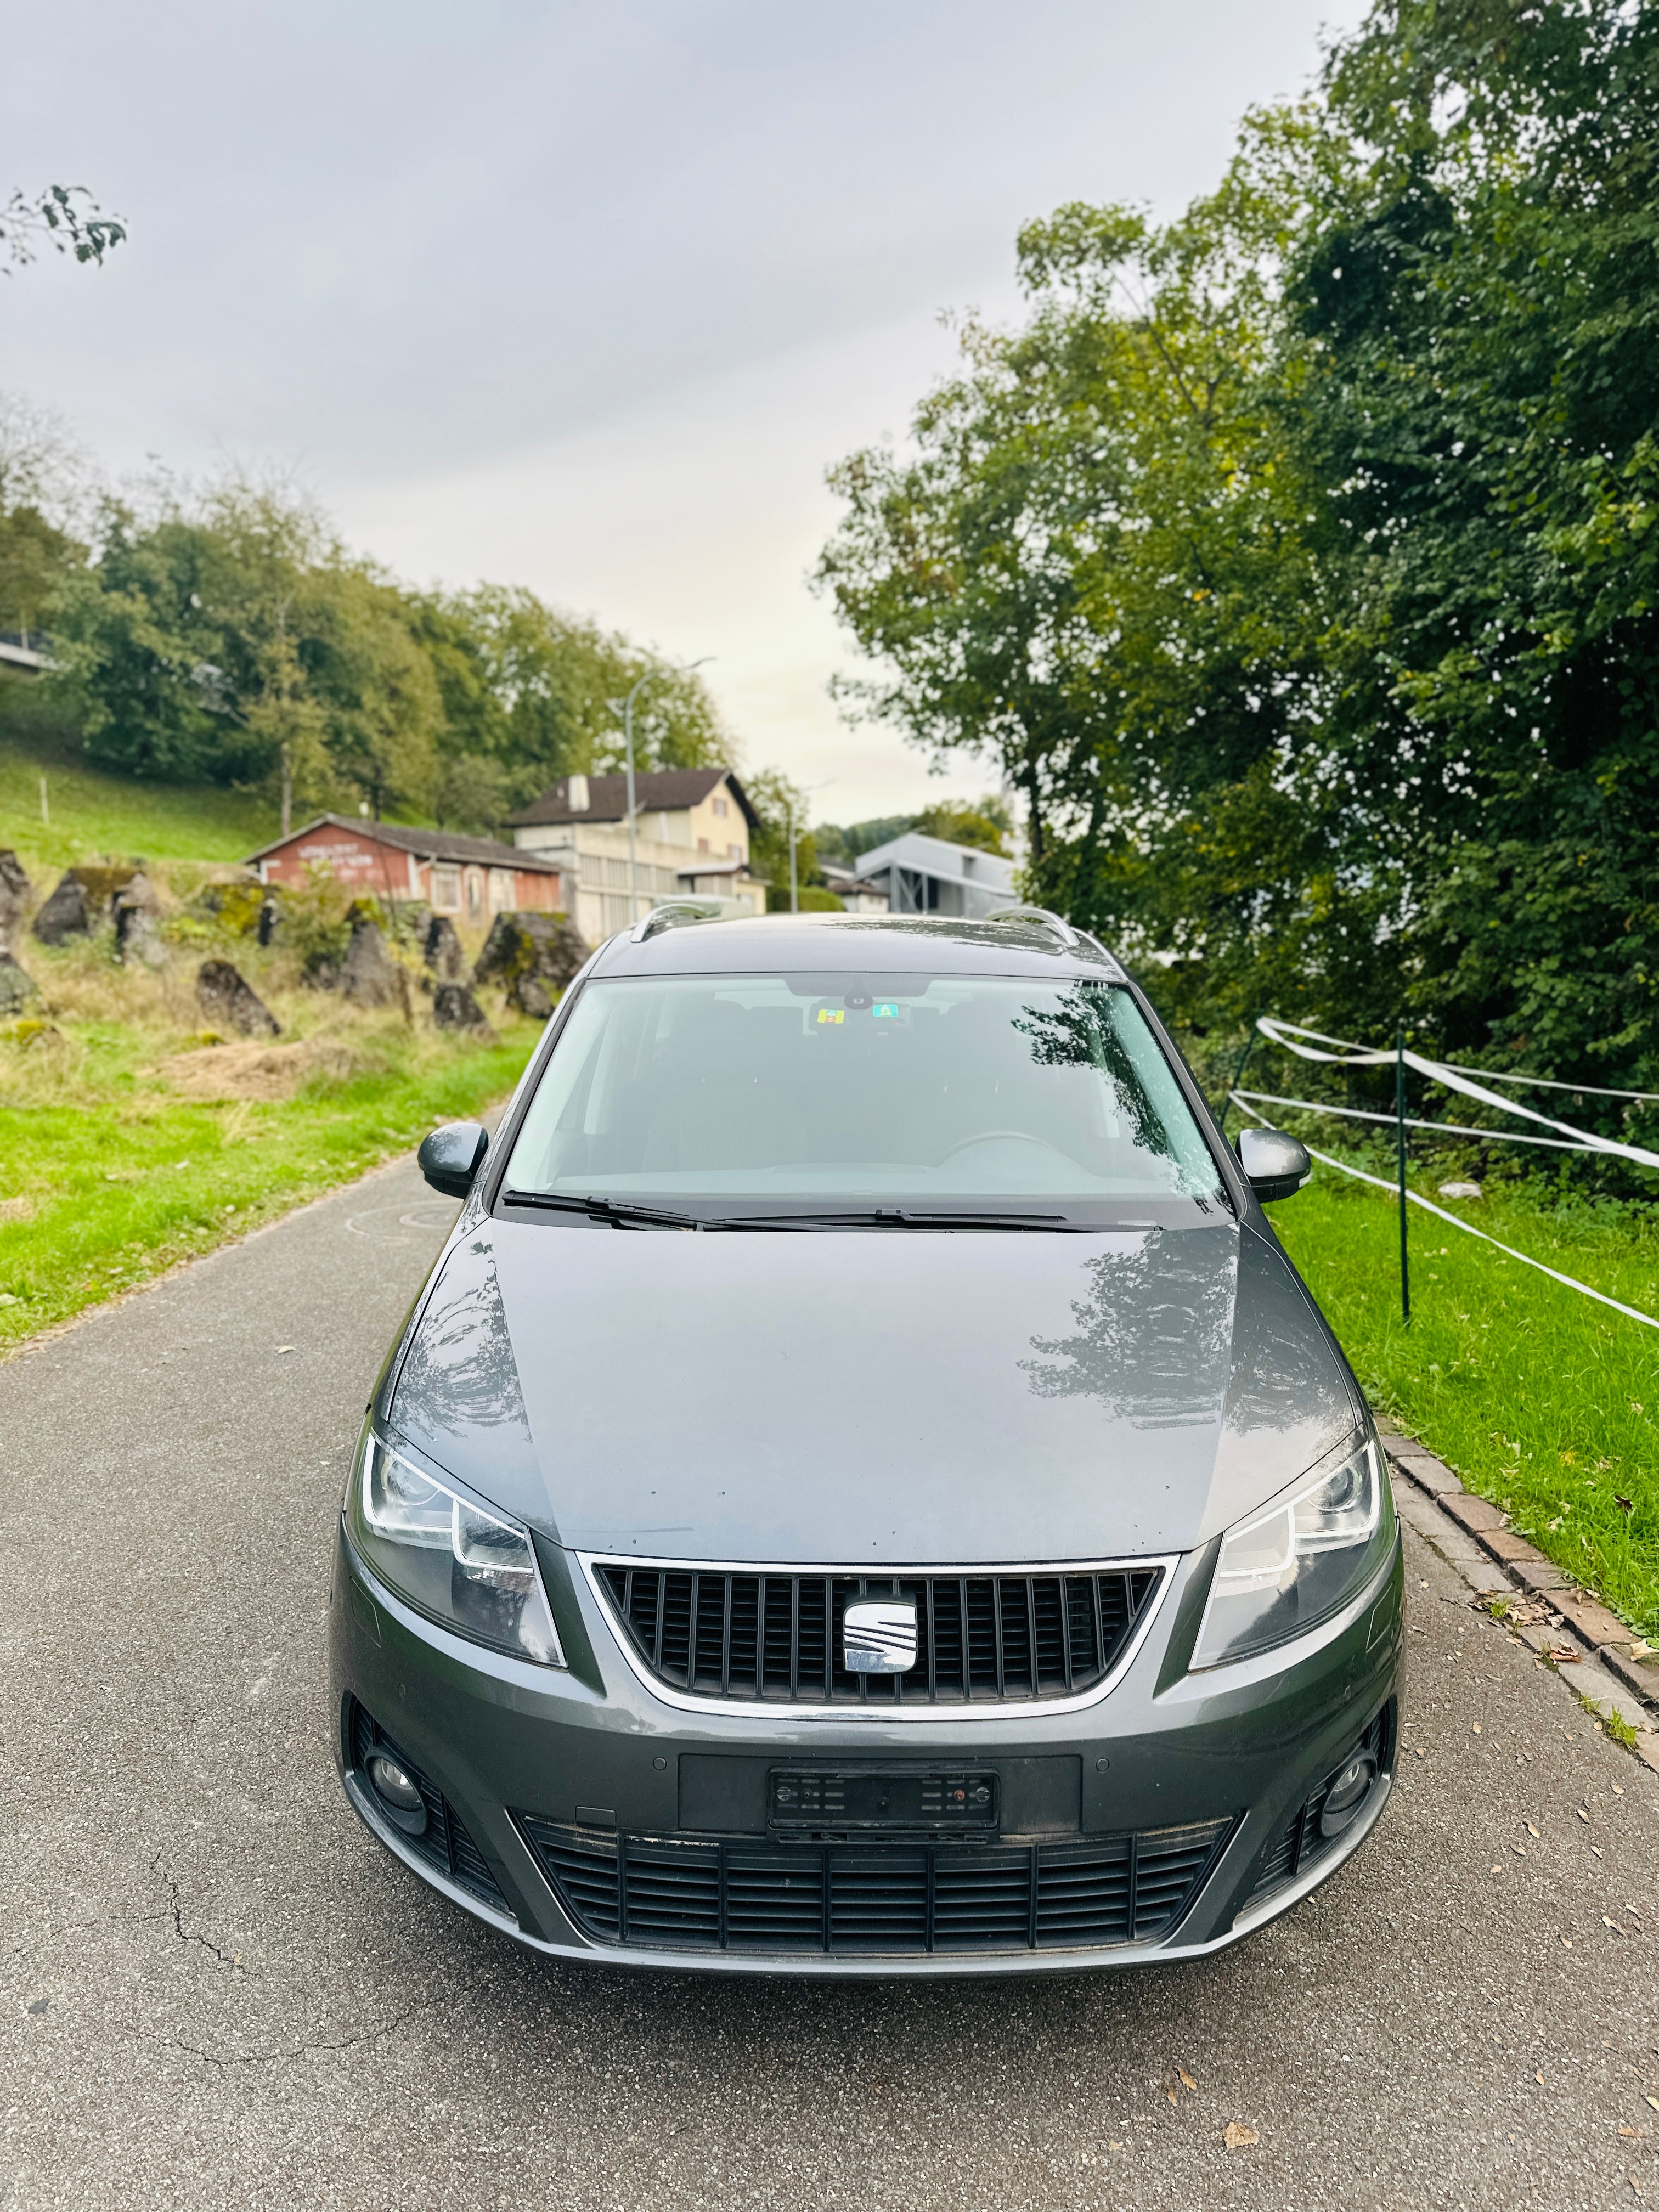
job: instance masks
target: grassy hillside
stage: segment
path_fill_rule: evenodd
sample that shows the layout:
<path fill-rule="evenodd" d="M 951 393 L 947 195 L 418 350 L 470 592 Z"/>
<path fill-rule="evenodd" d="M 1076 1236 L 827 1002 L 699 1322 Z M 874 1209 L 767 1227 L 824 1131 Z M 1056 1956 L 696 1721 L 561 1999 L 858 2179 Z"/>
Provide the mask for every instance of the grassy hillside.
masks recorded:
<path fill-rule="evenodd" d="M 275 811 L 257 798 L 211 787 L 151 784 L 110 775 L 78 760 L 71 744 L 18 698 L 18 679 L 0 680 L 0 846 L 14 847 L 34 875 L 102 856 L 233 863 L 276 834 Z"/>
<path fill-rule="evenodd" d="M 24 932 L 16 951 L 41 994 L 15 1024 L 0 1024 L 0 1352 L 415 1146 L 436 1121 L 472 1115 L 509 1091 L 540 1030 L 490 996 L 493 1042 L 436 1031 L 411 963 L 410 1012 L 358 1012 L 333 993 L 303 988 L 295 952 L 267 950 L 193 902 L 208 866 L 236 862 L 276 833 L 273 814 L 256 799 L 207 787 L 147 785 L 88 768 L 15 683 L 0 677 L 0 845 L 17 849 L 40 898 L 66 866 L 97 859 L 143 860 L 165 902 L 170 957 L 161 971 L 117 964 L 107 920 L 88 938 L 50 949 Z M 268 1042 L 211 1039 L 195 995 L 198 967 L 209 956 L 230 959 L 282 1023 L 281 1037 Z"/>

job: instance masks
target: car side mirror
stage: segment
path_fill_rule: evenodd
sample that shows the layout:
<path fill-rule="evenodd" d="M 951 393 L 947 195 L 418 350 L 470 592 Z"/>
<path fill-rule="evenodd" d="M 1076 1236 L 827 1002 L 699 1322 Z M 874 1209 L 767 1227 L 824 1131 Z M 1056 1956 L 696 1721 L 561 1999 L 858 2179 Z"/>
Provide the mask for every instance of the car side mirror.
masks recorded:
<path fill-rule="evenodd" d="M 476 1122 L 465 1121 L 447 1125 L 433 1131 L 422 1142 L 417 1158 L 420 1170 L 429 1186 L 444 1195 L 464 1200 L 468 1194 L 489 1147 L 489 1131 Z"/>
<path fill-rule="evenodd" d="M 1311 1161 L 1305 1146 L 1284 1132 L 1270 1128 L 1249 1127 L 1240 1132 L 1236 1144 L 1243 1173 L 1259 1202 L 1266 1203 L 1289 1197 L 1304 1187 L 1311 1176 Z"/>

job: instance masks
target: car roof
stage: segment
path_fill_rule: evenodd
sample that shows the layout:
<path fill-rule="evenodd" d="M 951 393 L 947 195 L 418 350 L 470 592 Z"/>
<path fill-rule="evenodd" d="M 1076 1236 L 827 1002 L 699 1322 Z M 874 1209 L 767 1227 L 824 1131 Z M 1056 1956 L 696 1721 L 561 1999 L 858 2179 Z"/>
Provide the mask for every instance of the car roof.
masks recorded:
<path fill-rule="evenodd" d="M 1118 981 L 1128 980 L 1116 960 L 1092 938 L 1040 920 L 996 921 L 925 916 L 775 914 L 748 919 L 679 920 L 660 925 L 641 939 L 636 932 L 621 932 L 600 949 L 592 972 L 596 976 L 773 972 L 949 973 L 1079 978 Z"/>

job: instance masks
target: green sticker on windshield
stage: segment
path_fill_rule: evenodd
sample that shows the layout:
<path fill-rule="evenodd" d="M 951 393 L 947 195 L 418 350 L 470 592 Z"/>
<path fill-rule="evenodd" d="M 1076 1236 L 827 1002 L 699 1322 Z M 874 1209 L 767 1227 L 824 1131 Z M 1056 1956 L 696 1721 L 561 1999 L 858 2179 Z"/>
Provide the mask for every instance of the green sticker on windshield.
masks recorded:
<path fill-rule="evenodd" d="M 899 1018 L 901 1009 L 897 1002 L 877 1001 L 872 1006 L 872 1018 L 895 1019 Z"/>

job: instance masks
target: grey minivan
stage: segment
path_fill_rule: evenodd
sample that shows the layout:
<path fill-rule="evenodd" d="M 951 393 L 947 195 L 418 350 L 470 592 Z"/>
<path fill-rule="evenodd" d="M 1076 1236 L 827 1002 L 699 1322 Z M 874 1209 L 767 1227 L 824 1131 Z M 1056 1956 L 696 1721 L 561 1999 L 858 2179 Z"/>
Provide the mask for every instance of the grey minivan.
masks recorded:
<path fill-rule="evenodd" d="M 1306 1180 L 1306 1152 L 1277 1132 L 1248 1131 L 1235 1158 L 1144 995 L 1103 948 L 1054 917 L 1022 909 L 981 921 L 831 915 L 712 921 L 662 910 L 600 948 L 563 996 L 493 1140 L 475 1123 L 434 1131 L 421 1166 L 463 1209 L 374 1390 L 339 1527 L 330 1633 L 342 1779 L 361 1818 L 410 1869 L 473 1915 L 544 1953 L 615 1964 L 846 1975 L 1006 1972 L 1157 1962 L 1213 1952 L 1284 1911 L 1355 1851 L 1383 1808 L 1395 1759 L 1403 1568 L 1387 1474 L 1363 1394 L 1261 1209 Z"/>

